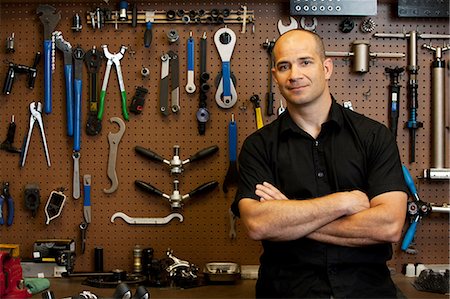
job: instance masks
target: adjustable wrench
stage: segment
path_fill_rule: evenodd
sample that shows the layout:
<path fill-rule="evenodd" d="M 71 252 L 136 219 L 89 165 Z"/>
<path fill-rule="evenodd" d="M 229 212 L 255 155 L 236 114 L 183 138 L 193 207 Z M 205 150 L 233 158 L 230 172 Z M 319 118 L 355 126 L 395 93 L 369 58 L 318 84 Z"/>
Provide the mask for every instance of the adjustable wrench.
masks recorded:
<path fill-rule="evenodd" d="M 131 217 L 121 212 L 116 212 L 116 213 L 112 215 L 111 220 L 112 224 L 116 218 L 121 218 L 126 222 L 129 224 L 135 224 L 140 225 L 144 224 L 151 225 L 158 225 L 165 224 L 169 223 L 172 219 L 177 218 L 178 218 L 180 222 L 183 222 L 184 218 L 183 217 L 180 213 L 172 213 L 165 217 L 159 218 L 141 218 Z"/>
<path fill-rule="evenodd" d="M 288 25 L 284 25 L 281 19 L 279 20 L 277 24 L 280 35 L 284 34 L 286 32 L 295 29 L 299 28 L 298 23 L 293 17 L 288 17 L 290 18 L 290 22 Z"/>
<path fill-rule="evenodd" d="M 118 187 L 118 180 L 116 170 L 116 166 L 117 154 L 118 146 L 121 140 L 126 128 L 124 121 L 118 117 L 112 117 L 109 122 L 116 122 L 119 126 L 119 131 L 116 133 L 109 132 L 108 135 L 109 147 L 109 151 L 108 168 L 107 172 L 108 176 L 111 181 L 112 185 L 109 189 L 102 189 L 106 193 L 112 193 L 116 191 Z"/>

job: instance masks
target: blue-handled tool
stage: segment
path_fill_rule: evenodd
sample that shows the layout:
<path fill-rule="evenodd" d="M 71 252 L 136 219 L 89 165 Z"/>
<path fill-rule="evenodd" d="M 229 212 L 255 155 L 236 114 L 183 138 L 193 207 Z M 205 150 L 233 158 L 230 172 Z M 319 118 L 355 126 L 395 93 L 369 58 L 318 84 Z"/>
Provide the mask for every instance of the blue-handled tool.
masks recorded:
<path fill-rule="evenodd" d="M 223 190 L 226 194 L 228 191 L 228 186 L 232 184 L 236 184 L 238 180 L 237 157 L 237 126 L 235 121 L 234 114 L 232 114 L 231 120 L 228 127 L 228 143 L 229 149 L 229 166 L 223 185 Z"/>
<path fill-rule="evenodd" d="M 187 93 L 194 93 L 196 89 L 195 81 L 194 76 L 195 72 L 194 71 L 195 57 L 194 52 L 195 54 L 195 45 L 194 40 L 192 34 L 192 30 L 189 37 L 187 41 L 187 83 L 185 87 Z"/>
<path fill-rule="evenodd" d="M 91 222 L 91 175 L 88 174 L 83 176 L 84 194 L 83 211 L 84 221 L 79 225 L 81 234 L 81 252 L 83 253 L 85 252 L 86 244 L 86 235 L 88 227 Z"/>
<path fill-rule="evenodd" d="M 428 215 L 431 211 L 431 205 L 427 203 L 422 201 L 419 196 L 413 180 L 407 168 L 402 164 L 402 169 L 405 181 L 411 194 L 412 194 L 414 200 L 408 203 L 408 214 L 412 220 L 410 225 L 406 233 L 402 242 L 401 249 L 404 251 L 406 251 L 414 238 L 418 223 L 420 219 L 424 216 Z"/>
<path fill-rule="evenodd" d="M 2 189 L 2 193 L 0 196 L 0 225 L 6 224 L 5 223 L 5 218 L 3 212 L 3 206 L 6 202 L 8 213 L 6 220 L 6 222 L 7 226 L 11 226 L 13 222 L 14 216 L 14 203 L 9 191 L 9 184 L 10 183 L 6 182 L 3 185 Z"/>
<path fill-rule="evenodd" d="M 49 115 L 52 111 L 52 34 L 55 29 L 61 18 L 61 12 L 56 10 L 56 8 L 52 6 L 44 4 L 37 7 L 37 13 L 44 27 L 44 112 Z"/>

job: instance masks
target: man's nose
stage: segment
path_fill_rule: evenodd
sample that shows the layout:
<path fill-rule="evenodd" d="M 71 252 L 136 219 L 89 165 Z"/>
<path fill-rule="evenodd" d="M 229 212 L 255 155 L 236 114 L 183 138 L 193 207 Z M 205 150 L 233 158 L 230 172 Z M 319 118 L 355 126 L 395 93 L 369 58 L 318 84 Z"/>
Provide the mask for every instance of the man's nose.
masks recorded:
<path fill-rule="evenodd" d="M 289 79 L 291 81 L 295 81 L 302 78 L 304 76 L 303 72 L 301 68 L 295 65 L 294 64 L 291 68 Z"/>

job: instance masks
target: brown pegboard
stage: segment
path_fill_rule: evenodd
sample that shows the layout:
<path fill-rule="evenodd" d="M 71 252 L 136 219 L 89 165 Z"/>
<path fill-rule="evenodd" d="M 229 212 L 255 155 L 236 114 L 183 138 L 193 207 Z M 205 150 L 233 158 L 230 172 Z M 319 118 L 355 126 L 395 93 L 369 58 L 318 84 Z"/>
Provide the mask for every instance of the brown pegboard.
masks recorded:
<path fill-rule="evenodd" d="M 120 188 L 110 196 L 101 190 L 111 186 L 106 174 L 108 149 L 107 133 L 119 130 L 107 120 L 113 116 L 121 116 L 119 89 L 115 71 L 111 72 L 106 99 L 102 133 L 96 137 L 86 136 L 84 129 L 87 114 L 88 76 L 84 68 L 80 175 L 92 174 L 92 221 L 87 234 L 87 250 L 83 255 L 77 247 L 76 271 L 93 270 L 93 247 L 104 247 L 105 270 L 116 268 L 132 270 L 132 250 L 135 244 L 155 249 L 155 257 L 161 258 L 168 247 L 174 250 L 175 255 L 201 266 L 209 261 L 232 261 L 242 264 L 257 264 L 261 249 L 260 243 L 249 240 L 242 225 L 238 222 L 238 240 L 232 241 L 228 238 L 229 226 L 228 211 L 235 189 L 226 194 L 222 193 L 222 183 L 228 167 L 227 127 L 233 112 L 238 125 L 238 146 L 256 127 L 250 96 L 257 93 L 263 100 L 267 89 L 267 54 L 261 43 L 278 37 L 277 20 L 288 15 L 288 3 L 284 1 L 245 2 L 255 15 L 255 32 L 240 33 L 240 25 L 228 25 L 237 34 L 237 42 L 231 62 L 231 69 L 237 79 L 238 104 L 228 110 L 219 109 L 214 101 L 215 86 L 208 92 L 208 107 L 210 114 L 205 136 L 198 135 L 195 117 L 199 94 L 189 95 L 183 90 L 186 83 L 186 41 L 191 30 L 195 39 L 196 55 L 196 85 L 199 77 L 199 38 L 205 31 L 208 39 L 207 58 L 211 85 L 220 70 L 220 59 L 213 42 L 213 35 L 222 25 L 154 25 L 151 49 L 143 47 L 144 24 L 135 28 L 122 24 L 116 32 L 113 24 L 95 32 L 86 23 L 85 14 L 98 4 L 87 1 L 73 1 L 69 3 L 50 1 L 63 15 L 57 28 L 73 46 L 80 44 L 85 50 L 107 44 L 111 52 L 117 52 L 122 44 L 130 47 L 121 62 L 129 103 L 137 86 L 145 86 L 149 91 L 142 116 L 131 115 L 119 148 L 117 167 Z M 0 152 L 0 181 L 9 181 L 16 206 L 15 220 L 12 227 L 0 226 L 0 243 L 20 243 L 23 258 L 31 255 L 33 240 L 41 238 L 74 238 L 79 245 L 79 225 L 82 220 L 82 199 L 72 199 L 72 141 L 65 133 L 65 96 L 62 53 L 57 51 L 53 81 L 53 113 L 43 117 L 52 163 L 51 168 L 47 168 L 39 133 L 35 127 L 26 164 L 21 170 L 18 155 Z M 213 156 L 188 165 L 180 178 L 180 190 L 183 195 L 206 181 L 216 180 L 221 184 L 215 191 L 188 202 L 183 210 L 184 222 L 173 221 L 166 226 L 130 226 L 121 221 L 110 223 L 110 216 L 118 210 L 135 217 L 163 217 L 170 213 L 169 204 L 162 198 L 147 194 L 135 188 L 134 179 L 145 180 L 169 195 L 172 191 L 172 180 L 168 167 L 141 157 L 133 151 L 136 145 L 149 148 L 166 158 L 172 158 L 174 144 L 181 145 L 180 156 L 184 160 L 199 150 L 214 144 L 219 145 L 219 152 Z M 368 73 L 362 75 L 351 73 L 349 60 L 335 57 L 334 74 L 330 82 L 332 92 L 340 103 L 350 99 L 355 110 L 387 124 L 388 77 L 384 72 L 385 67 L 406 66 L 407 59 L 378 59 L 372 62 Z M 430 164 L 430 67 L 433 54 L 418 48 L 419 80 L 419 119 L 425 126 L 417 131 L 416 162 L 409 164 L 409 131 L 401 126 L 408 120 L 406 88 L 408 75 L 401 77 L 401 98 L 398 143 L 402 159 L 415 178 L 422 176 L 422 171 Z M 3 41 L 14 31 L 17 51 L 13 54 L 2 54 L 2 59 L 31 66 L 36 51 L 42 51 L 42 26 L 35 13 L 38 0 L 18 4 L 12 2 L 1 3 L 0 20 L 0 35 Z M 402 264 L 410 262 L 447 263 L 449 258 L 449 239 L 448 214 L 433 214 L 419 225 L 416 240 L 418 254 L 413 256 L 400 252 L 399 244 L 395 244 L 395 257 L 389 264 L 399 271 Z M 31 101 L 43 101 L 43 63 L 41 59 L 35 90 L 27 90 L 24 74 L 16 78 L 11 96 L 0 95 L 0 136 L 3 142 L 12 113 L 17 125 L 15 145 L 20 146 L 28 128 L 29 111 L 28 106 Z M 328 51 L 350 51 L 352 41 L 361 39 L 370 41 L 372 52 L 406 52 L 407 41 L 402 39 L 378 39 L 355 28 L 349 35 L 340 33 L 338 27 L 343 17 L 318 17 L 317 32 L 323 36 Z M 177 115 L 161 116 L 158 110 L 159 96 L 160 56 L 170 49 L 177 51 L 180 61 L 181 112 Z M 449 34 L 448 19 L 424 19 L 396 18 L 394 1 L 380 1 L 377 16 L 372 17 L 377 25 L 374 32 L 397 33 L 414 30 L 424 33 Z M 240 9 L 241 2 L 222 3 L 197 1 L 138 2 L 139 9 Z M 50 191 L 65 186 L 68 198 L 61 217 L 46 225 L 43 209 Z M 441 204 L 449 201 L 449 182 L 432 182 L 416 180 L 422 200 Z M 41 192 L 41 204 L 37 216 L 33 219 L 23 205 L 23 189 L 26 183 L 38 182 Z M 70 28 L 75 12 L 83 16 L 83 31 L 74 34 Z M 179 42 L 169 46 L 166 36 L 167 31 L 174 28 L 180 33 Z M 143 65 L 151 70 L 150 78 L 142 79 L 140 72 Z M 8 65 L 0 64 L 0 74 L 6 75 Z M 275 110 L 281 97 L 275 87 Z M 104 63 L 98 79 L 101 86 L 105 67 Z M 264 122 L 269 123 L 274 117 L 263 115 Z M 365 18 L 354 18 L 357 27 Z M 441 40 L 430 40 L 437 46 Z M 262 112 L 267 106 L 262 100 Z M 446 69 L 447 83 L 450 72 Z"/>

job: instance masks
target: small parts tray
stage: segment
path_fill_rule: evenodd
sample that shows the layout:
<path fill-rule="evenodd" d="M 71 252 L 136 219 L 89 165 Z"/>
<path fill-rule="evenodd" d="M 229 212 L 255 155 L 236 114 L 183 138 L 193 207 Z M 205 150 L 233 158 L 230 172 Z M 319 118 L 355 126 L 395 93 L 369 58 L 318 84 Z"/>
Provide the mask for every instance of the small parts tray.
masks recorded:
<path fill-rule="evenodd" d="M 205 264 L 203 271 L 205 278 L 207 282 L 216 283 L 233 283 L 240 279 L 241 274 L 239 265 L 235 263 L 225 262 L 215 262 L 213 263 L 209 263 Z"/>

